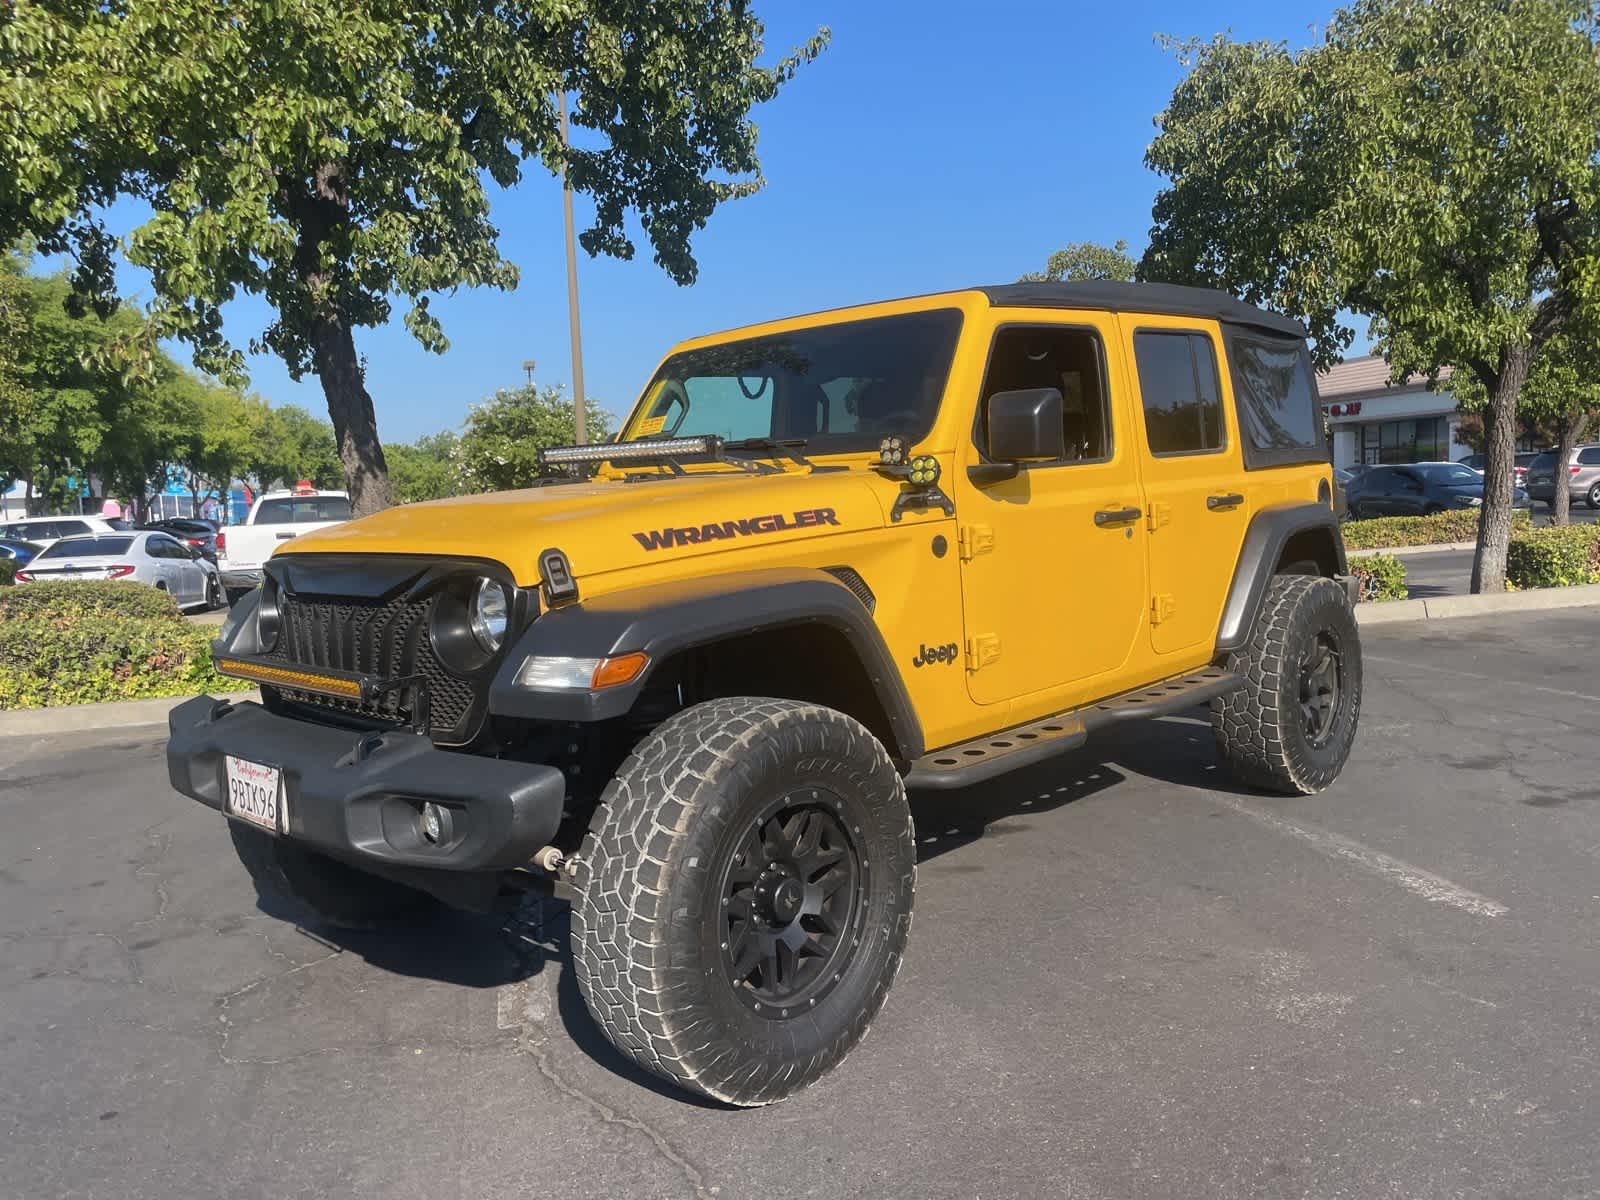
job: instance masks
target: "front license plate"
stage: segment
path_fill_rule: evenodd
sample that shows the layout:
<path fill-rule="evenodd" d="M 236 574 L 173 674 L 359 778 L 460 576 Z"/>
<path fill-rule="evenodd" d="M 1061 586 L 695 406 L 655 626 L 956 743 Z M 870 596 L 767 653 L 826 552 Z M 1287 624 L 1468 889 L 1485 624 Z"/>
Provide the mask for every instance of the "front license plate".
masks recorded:
<path fill-rule="evenodd" d="M 225 755 L 228 787 L 227 808 L 228 814 L 275 833 L 280 832 L 283 807 L 283 792 L 280 768 Z"/>

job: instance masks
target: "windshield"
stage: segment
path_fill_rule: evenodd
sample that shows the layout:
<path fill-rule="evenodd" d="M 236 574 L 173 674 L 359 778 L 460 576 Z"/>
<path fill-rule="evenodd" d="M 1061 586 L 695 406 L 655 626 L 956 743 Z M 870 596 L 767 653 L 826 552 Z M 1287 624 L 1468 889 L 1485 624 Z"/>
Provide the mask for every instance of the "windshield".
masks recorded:
<path fill-rule="evenodd" d="M 256 524 L 286 524 L 349 520 L 351 516 L 349 500 L 341 496 L 306 496 L 263 499 L 252 522 Z"/>
<path fill-rule="evenodd" d="M 124 536 L 100 536 L 71 538 L 55 542 L 36 556 L 39 560 L 64 558 L 121 555 L 126 554 L 132 542 L 132 538 Z"/>
<path fill-rule="evenodd" d="M 1447 464 L 1443 465 L 1421 465 L 1413 468 L 1425 481 L 1437 485 L 1447 486 L 1482 485 L 1483 479 L 1479 472 L 1461 464 Z"/>
<path fill-rule="evenodd" d="M 883 435 L 895 433 L 915 442 L 930 430 L 945 386 L 961 324 L 959 310 L 940 310 L 842 323 L 717 345 L 674 355 L 657 372 L 622 436 L 624 441 L 664 437 L 718 436 L 729 441 L 749 439 L 800 439 L 815 453 L 876 450 Z"/>

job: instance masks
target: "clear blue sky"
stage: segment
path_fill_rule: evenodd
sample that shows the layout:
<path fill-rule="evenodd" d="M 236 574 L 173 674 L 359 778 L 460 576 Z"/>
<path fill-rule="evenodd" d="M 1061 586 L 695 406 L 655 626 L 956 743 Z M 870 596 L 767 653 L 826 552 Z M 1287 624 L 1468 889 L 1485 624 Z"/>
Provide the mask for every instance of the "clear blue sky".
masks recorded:
<path fill-rule="evenodd" d="M 694 287 L 678 288 L 649 260 L 648 243 L 632 263 L 579 256 L 588 394 L 614 413 L 627 410 L 661 354 L 679 338 L 763 319 L 848 303 L 1016 278 L 1068 241 L 1126 239 L 1135 253 L 1144 246 L 1157 179 L 1141 165 L 1157 114 L 1182 73 L 1156 34 L 1268 38 L 1305 46 L 1334 8 L 1330 0 L 1235 0 L 1226 6 L 1147 0 L 1104 5 L 1000 0 L 979 6 L 947 0 L 838 0 L 806 5 L 758 0 L 772 58 L 825 24 L 834 31 L 830 48 L 757 114 L 766 190 L 720 208 L 695 244 L 701 273 Z M 388 328 L 357 331 L 383 438 L 395 442 L 459 424 L 471 402 L 523 380 L 522 361 L 536 359 L 538 382 L 570 384 L 559 186 L 532 163 L 527 181 L 494 201 L 504 253 L 522 269 L 517 292 L 467 291 L 434 303 L 453 345 L 443 357 L 423 352 L 395 319 Z M 250 361 L 253 387 L 276 403 L 296 403 L 325 416 L 317 381 L 293 383 L 277 359 L 257 356 Z M 246 301 L 229 308 L 225 328 L 241 348 L 266 324 L 264 306 Z M 129 272 L 124 285 L 137 296 L 142 280 Z"/>

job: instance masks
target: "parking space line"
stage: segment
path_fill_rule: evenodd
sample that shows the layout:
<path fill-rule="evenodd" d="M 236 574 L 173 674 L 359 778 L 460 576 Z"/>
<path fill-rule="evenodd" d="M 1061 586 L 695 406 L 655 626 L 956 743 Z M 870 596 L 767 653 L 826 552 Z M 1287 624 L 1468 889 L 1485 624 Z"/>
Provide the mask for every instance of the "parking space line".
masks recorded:
<path fill-rule="evenodd" d="M 1301 841 L 1329 857 L 1353 863 L 1370 873 L 1386 879 L 1429 902 L 1446 904 L 1477 916 L 1498 917 L 1509 912 L 1507 906 L 1421 868 L 1330 831 L 1301 825 L 1247 804 L 1237 797 L 1209 790 L 1211 798 L 1234 812 L 1268 828 Z"/>
<path fill-rule="evenodd" d="M 1379 662 L 1481 681 L 1491 682 L 1499 686 L 1511 686 L 1594 702 L 1600 702 L 1600 696 L 1541 685 L 1525 683 L 1515 679 L 1441 667 L 1432 664 L 1371 654 L 1363 651 L 1362 662 Z"/>

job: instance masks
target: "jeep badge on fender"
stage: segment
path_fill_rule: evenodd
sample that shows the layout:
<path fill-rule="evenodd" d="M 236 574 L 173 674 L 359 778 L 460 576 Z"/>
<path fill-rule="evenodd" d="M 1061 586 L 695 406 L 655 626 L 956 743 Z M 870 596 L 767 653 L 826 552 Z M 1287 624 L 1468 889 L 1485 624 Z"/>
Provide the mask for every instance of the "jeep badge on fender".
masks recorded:
<path fill-rule="evenodd" d="M 597 1027 L 630 1060 L 674 1086 L 738 1106 L 780 1101 L 842 1063 L 878 1013 L 907 950 L 917 859 L 907 789 L 960 789 L 1071 751 L 1106 724 L 1208 707 L 1220 758 L 1249 788 L 1314 793 L 1338 777 L 1358 726 L 1363 667 L 1318 405 L 1302 327 L 1214 291 L 1096 281 L 983 287 L 803 316 L 695 340 L 667 355 L 612 442 L 543 450 L 544 487 L 399 507 L 282 542 L 218 633 L 218 670 L 260 686 L 259 703 L 196 697 L 170 713 L 169 772 L 178 789 L 223 815 L 239 859 L 260 888 L 282 893 L 329 925 L 409 924 L 433 903 L 488 911 L 539 885 L 571 898 L 571 973 Z M 929 1019 L 912 1003 L 890 1017 L 909 1026 Z"/>

